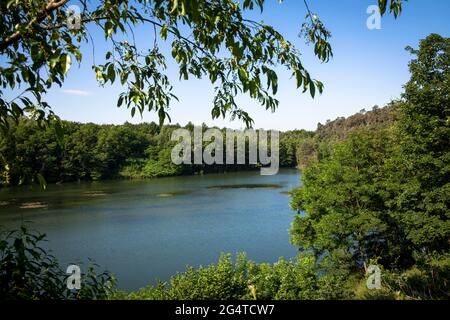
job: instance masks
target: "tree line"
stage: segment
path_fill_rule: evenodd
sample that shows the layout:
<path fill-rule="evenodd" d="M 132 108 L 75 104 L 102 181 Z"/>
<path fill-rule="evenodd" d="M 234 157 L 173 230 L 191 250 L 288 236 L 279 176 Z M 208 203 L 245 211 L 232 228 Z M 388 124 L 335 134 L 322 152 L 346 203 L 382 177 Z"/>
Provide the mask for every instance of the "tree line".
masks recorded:
<path fill-rule="evenodd" d="M 178 124 L 161 126 L 155 122 L 136 124 L 126 123 L 122 125 L 102 125 L 90 123 L 81 123 L 66 121 L 59 122 L 63 128 L 62 134 L 55 125 L 40 126 L 39 122 L 22 116 L 18 121 L 9 120 L 8 130 L 0 132 L 0 186 L 12 186 L 39 181 L 39 176 L 48 183 L 59 183 L 77 181 L 86 181 L 121 178 L 150 178 L 166 176 L 208 173 L 255 169 L 259 166 L 248 162 L 248 138 L 246 142 L 246 164 L 226 164 L 200 165 L 196 164 L 176 165 L 171 162 L 171 151 L 176 142 L 171 140 L 172 131 L 183 127 Z M 312 162 L 326 157 L 332 144 L 344 140 L 348 133 L 364 127 L 371 130 L 378 130 L 392 124 L 395 119 L 396 104 L 393 103 L 383 108 L 374 107 L 372 111 L 364 112 L 345 118 L 338 118 L 323 125 L 319 123 L 316 131 L 296 130 L 280 132 L 279 155 L 280 166 L 303 169 Z M 191 122 L 184 127 L 193 132 L 194 126 Z M 203 132 L 209 129 L 207 125 L 202 125 Z M 226 127 L 220 131 L 226 136 Z M 204 146 L 210 142 L 205 141 Z"/>
<path fill-rule="evenodd" d="M 172 132 L 182 127 L 178 125 L 168 125 L 160 126 L 155 123 L 112 125 L 87 124 L 63 121 L 63 131 L 61 135 L 53 125 L 40 127 L 37 121 L 23 117 L 16 121 L 10 121 L 8 130 L 0 134 L 0 186 L 11 186 L 39 181 L 39 177 L 47 183 L 59 183 L 83 180 L 87 181 L 120 178 L 150 178 L 166 176 L 221 172 L 256 169 L 259 165 L 248 162 L 249 141 L 246 139 L 246 164 L 211 164 L 187 164 L 175 165 L 171 158 L 171 150 L 177 142 L 171 140 Z M 298 162 L 297 146 L 301 140 L 311 138 L 314 133 L 302 130 L 280 133 L 280 166 L 285 167 L 296 167 Z M 191 122 L 183 127 L 193 132 L 194 126 Z M 226 128 L 221 128 L 222 134 L 226 136 Z M 202 131 L 208 130 L 208 126 L 202 125 Z M 203 145 L 207 146 L 210 142 L 204 140 Z M 236 152 L 237 142 L 234 147 Z"/>

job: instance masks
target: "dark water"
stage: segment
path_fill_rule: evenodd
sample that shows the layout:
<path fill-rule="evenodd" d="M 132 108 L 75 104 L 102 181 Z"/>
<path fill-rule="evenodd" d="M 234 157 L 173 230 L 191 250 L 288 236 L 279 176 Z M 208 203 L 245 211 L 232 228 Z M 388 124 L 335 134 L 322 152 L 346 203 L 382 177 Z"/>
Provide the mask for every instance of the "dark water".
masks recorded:
<path fill-rule="evenodd" d="M 116 275 L 119 288 L 131 290 L 153 283 L 158 279 L 165 280 L 178 271 L 183 271 L 187 265 L 198 266 L 216 262 L 221 252 L 235 253 L 245 251 L 250 259 L 260 262 L 274 262 L 281 256 L 287 258 L 295 256 L 296 248 L 289 244 L 288 230 L 294 214 L 289 208 L 289 198 L 285 192 L 299 185 L 299 173 L 295 170 L 281 170 L 277 176 L 259 176 L 259 171 L 165 178 L 141 181 L 112 181 L 89 183 L 72 183 L 49 186 L 46 191 L 33 187 L 0 190 L 0 226 L 8 228 L 18 227 L 22 221 L 31 221 L 32 227 L 48 235 L 49 241 L 46 246 L 50 248 L 63 265 L 75 262 L 83 262 L 82 271 L 89 257 Z"/>

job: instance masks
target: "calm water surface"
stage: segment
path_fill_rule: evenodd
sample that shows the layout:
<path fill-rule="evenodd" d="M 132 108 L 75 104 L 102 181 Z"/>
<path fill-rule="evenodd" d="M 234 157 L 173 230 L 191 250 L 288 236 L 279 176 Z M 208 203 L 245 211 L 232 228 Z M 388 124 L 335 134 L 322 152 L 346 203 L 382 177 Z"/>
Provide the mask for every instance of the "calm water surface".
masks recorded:
<path fill-rule="evenodd" d="M 111 181 L 88 183 L 69 183 L 61 185 L 50 185 L 45 192 L 37 187 L 12 188 L 0 190 L 0 226 L 8 228 L 19 227 L 22 221 L 30 221 L 31 227 L 47 234 L 49 241 L 46 245 L 63 265 L 82 262 L 82 271 L 89 257 L 102 267 L 114 273 L 118 279 L 118 288 L 132 290 L 153 283 L 158 279 L 165 280 L 178 271 L 183 271 L 187 265 L 198 266 L 216 262 L 221 252 L 235 253 L 245 251 L 250 259 L 260 262 L 274 262 L 281 256 L 288 258 L 295 256 L 296 248 L 290 244 L 288 231 L 294 214 L 289 208 L 289 198 L 285 192 L 299 185 L 299 173 L 295 170 L 281 170 L 277 176 L 260 176 L 259 171 L 164 178 L 140 181 Z"/>

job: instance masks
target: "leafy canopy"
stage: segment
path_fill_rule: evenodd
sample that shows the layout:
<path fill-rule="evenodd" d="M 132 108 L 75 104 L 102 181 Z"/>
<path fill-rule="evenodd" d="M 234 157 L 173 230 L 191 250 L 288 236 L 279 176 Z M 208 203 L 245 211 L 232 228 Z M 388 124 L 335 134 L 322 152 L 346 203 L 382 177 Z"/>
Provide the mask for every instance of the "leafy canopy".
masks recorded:
<path fill-rule="evenodd" d="M 279 103 L 274 97 L 278 88 L 276 66 L 284 66 L 290 71 L 299 88 L 310 93 L 312 97 L 323 90 L 323 83 L 314 79 L 301 63 L 299 50 L 270 25 L 245 18 L 245 11 L 257 9 L 263 10 L 265 0 L 246 0 L 240 3 L 229 0 L 127 0 L 123 1 L 111 0 L 96 1 L 82 0 L 75 2 L 67 0 L 10 0 L 0 2 L 0 53 L 2 64 L 0 68 L 0 129 L 6 129 L 9 117 L 17 118 L 25 113 L 41 121 L 57 118 L 43 98 L 44 94 L 56 84 L 61 86 L 74 60 L 81 63 L 83 57 L 81 47 L 88 44 L 94 46 L 94 40 L 90 34 L 91 27 L 101 29 L 107 42 L 112 44 L 113 49 L 105 52 L 102 63 L 94 63 L 92 68 L 99 83 L 103 85 L 120 82 L 124 89 L 118 100 L 118 105 L 130 108 L 132 114 L 146 110 L 157 112 L 161 123 L 170 118 L 168 112 L 171 100 L 175 99 L 169 79 L 165 72 L 167 58 L 159 48 L 160 41 L 170 41 L 173 57 L 178 64 L 180 79 L 207 77 L 216 88 L 211 113 L 213 118 L 230 116 L 240 118 L 250 127 L 253 121 L 249 114 L 236 103 L 236 95 L 243 93 L 258 101 L 267 110 L 275 111 Z M 321 61 L 328 61 L 333 54 L 329 41 L 330 34 L 316 14 L 312 14 L 305 0 L 308 13 L 302 30 L 308 41 L 314 44 L 314 52 Z M 153 31 L 149 36 L 150 41 L 139 48 L 134 39 L 133 30 L 141 25 L 150 25 Z M 401 11 L 401 0 L 379 0 L 380 11 L 383 15 L 388 8 L 396 17 Z M 5 92 L 19 90 L 19 94 L 11 100 L 5 98 Z M 81 15 L 77 18 L 73 13 L 71 4 L 79 5 Z"/>

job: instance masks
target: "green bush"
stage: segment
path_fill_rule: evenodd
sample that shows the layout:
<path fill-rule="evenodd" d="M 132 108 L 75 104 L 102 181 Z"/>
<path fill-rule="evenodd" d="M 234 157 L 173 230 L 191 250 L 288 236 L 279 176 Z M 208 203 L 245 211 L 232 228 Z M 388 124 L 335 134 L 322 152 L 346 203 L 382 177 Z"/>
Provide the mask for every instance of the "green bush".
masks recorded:
<path fill-rule="evenodd" d="M 33 300 L 38 299 L 42 300 L 53 299 L 106 299 L 114 287 L 115 281 L 113 277 L 108 272 L 103 272 L 97 275 L 96 270 L 96 265 L 92 263 L 89 265 L 87 273 L 81 275 L 81 290 L 69 290 L 66 285 L 67 275 L 58 263 L 55 257 L 50 254 L 40 246 L 40 243 L 45 240 L 45 234 L 41 234 L 30 230 L 23 226 L 18 230 L 1 233 L 0 244 L 0 300 Z"/>
<path fill-rule="evenodd" d="M 167 283 L 161 282 L 154 286 L 149 286 L 132 293 L 117 292 L 110 297 L 117 299 L 130 299 L 134 300 L 147 299 L 214 300 L 245 299 L 256 299 L 260 300 L 275 299 L 279 300 L 296 299 L 337 299 L 345 297 L 343 282 L 341 278 L 333 275 L 319 275 L 316 269 L 316 264 L 313 256 L 304 256 L 288 261 L 281 258 L 274 264 L 263 263 L 259 264 L 247 259 L 244 254 L 239 254 L 234 263 L 230 254 L 223 254 L 217 264 L 196 268 L 189 267 L 185 272 L 176 274 Z"/>
<path fill-rule="evenodd" d="M 381 277 L 381 289 L 377 290 L 369 290 L 366 286 L 366 279 L 360 279 L 355 286 L 354 298 L 359 299 L 370 299 L 377 300 L 381 299 L 398 300 L 448 300 L 450 297 L 450 254 L 434 254 L 415 254 L 416 263 L 413 267 L 403 271 L 397 270 L 382 270 Z"/>
<path fill-rule="evenodd" d="M 167 282 L 162 282 L 130 293 L 116 290 L 114 278 L 106 271 L 97 275 L 95 265 L 91 264 L 85 274 L 81 277 L 82 285 L 79 291 L 66 289 L 67 276 L 54 257 L 41 247 L 40 243 L 45 240 L 45 235 L 29 231 L 25 226 L 18 230 L 3 233 L 0 242 L 0 300 L 41 299 L 79 299 L 180 300 L 228 300 L 232 299 L 261 300 L 356 299 L 449 299 L 450 254 L 415 254 L 415 266 L 405 271 L 382 269 L 382 286 L 380 290 L 367 290 L 365 275 L 342 272 L 346 268 L 323 272 L 323 268 L 328 258 L 322 258 L 319 263 L 312 254 L 299 255 L 296 259 L 286 260 L 281 258 L 273 264 L 265 263 L 258 264 L 246 258 L 245 254 L 238 254 L 234 262 L 230 254 L 222 254 L 218 263 L 196 268 L 190 267 L 183 273 L 177 273 Z"/>

